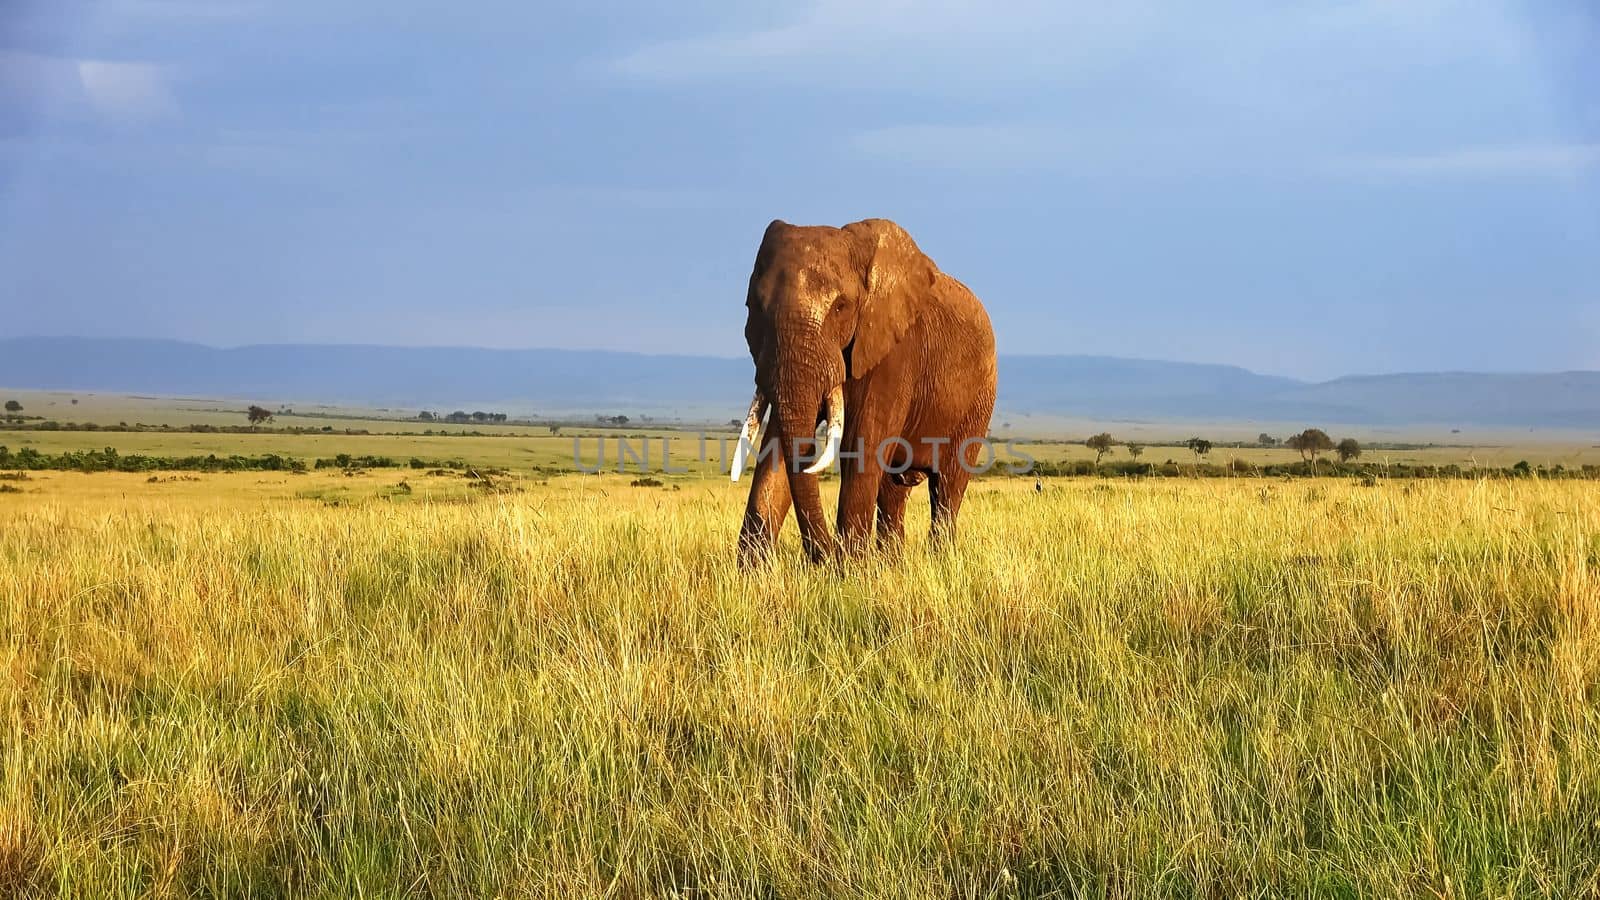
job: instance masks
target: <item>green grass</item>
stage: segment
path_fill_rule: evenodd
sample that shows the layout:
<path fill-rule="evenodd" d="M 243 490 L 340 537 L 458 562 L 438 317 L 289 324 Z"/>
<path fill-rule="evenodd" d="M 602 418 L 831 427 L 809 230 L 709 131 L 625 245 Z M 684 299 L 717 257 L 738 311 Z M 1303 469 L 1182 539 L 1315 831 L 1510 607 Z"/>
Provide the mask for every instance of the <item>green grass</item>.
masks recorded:
<path fill-rule="evenodd" d="M 529 433 L 494 436 L 461 435 L 214 433 L 18 431 L 0 429 L 0 444 L 18 450 L 26 446 L 48 454 L 115 447 L 120 453 L 173 457 L 281 454 L 307 461 L 339 454 L 388 456 L 402 462 L 414 457 L 426 460 L 463 459 L 472 465 L 527 470 L 535 468 L 568 470 L 596 465 L 599 440 L 605 440 L 606 468 L 616 470 L 616 439 L 625 437 L 636 454 L 648 443 L 650 470 L 661 469 L 662 439 L 671 440 L 670 464 L 694 474 L 707 475 L 724 468 L 716 439 L 725 438 L 730 456 L 734 434 L 708 434 L 704 461 L 697 434 L 659 431 L 578 429 L 556 436 Z M 1480 448 L 1440 447 L 1401 451 L 1371 450 L 1360 462 L 1505 467 L 1524 459 L 1538 465 L 1560 464 L 1570 468 L 1600 463 L 1600 451 L 1569 445 L 1529 445 Z M 1219 447 L 1204 461 L 1221 466 L 1236 458 L 1257 465 L 1293 463 L 1301 458 L 1293 450 Z M 1020 441 L 1016 447 L 1038 461 L 1093 460 L 1094 454 L 1078 443 Z M 1192 453 L 1182 447 L 1150 446 L 1140 461 L 1158 464 L 1170 459 L 1185 467 L 1196 460 Z M 997 446 L 998 471 L 1021 458 Z M 1105 457 L 1108 463 L 1127 459 L 1124 449 Z M 630 461 L 629 470 L 640 468 Z"/>
<path fill-rule="evenodd" d="M 312 435 L 267 433 L 55 432 L 0 430 L 0 443 L 16 451 L 26 446 L 48 454 L 115 447 L 119 453 L 170 457 L 280 454 L 309 462 L 318 458 L 330 459 L 339 454 L 388 456 L 403 464 L 412 457 L 428 460 L 462 459 L 475 466 L 528 470 L 536 467 L 570 469 L 595 466 L 599 439 L 604 439 L 607 467 L 616 470 L 616 439 L 625 437 L 635 453 L 641 454 L 647 442 L 652 469 L 660 466 L 662 439 L 671 440 L 671 465 L 706 474 L 718 467 L 716 436 L 708 437 L 707 462 L 701 462 L 698 436 L 627 430 L 607 433 L 592 431 L 567 435 L 469 436 L 373 434 L 367 435 Z M 730 457 L 733 438 L 728 439 Z M 579 442 L 575 457 L 574 440 Z"/>
<path fill-rule="evenodd" d="M 831 572 L 802 566 L 791 526 L 776 564 L 744 576 L 731 563 L 742 493 L 718 480 L 677 479 L 669 488 L 630 488 L 623 477 L 560 477 L 490 496 L 449 479 L 410 478 L 411 494 L 394 491 L 402 473 L 260 477 L 254 472 L 151 485 L 137 476 L 42 473 L 0 499 L 0 762 L 0 896 L 1328 896 L 1586 896 L 1600 887 L 1600 491 L 1588 483 L 1460 482 L 1377 486 L 1239 481 L 1056 484 L 1042 496 L 995 480 L 974 487 L 954 553 L 929 556 L 921 503 L 906 556 Z"/>

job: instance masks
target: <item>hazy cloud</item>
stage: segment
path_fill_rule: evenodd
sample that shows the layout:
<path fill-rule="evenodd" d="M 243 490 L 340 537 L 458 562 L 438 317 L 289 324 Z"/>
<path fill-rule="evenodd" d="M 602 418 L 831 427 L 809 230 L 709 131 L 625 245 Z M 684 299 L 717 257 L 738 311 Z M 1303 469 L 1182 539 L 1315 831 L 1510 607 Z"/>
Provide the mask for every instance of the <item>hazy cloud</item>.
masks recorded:
<path fill-rule="evenodd" d="M 626 75 L 672 80 L 754 71 L 776 78 L 856 80 L 874 78 L 959 48 L 962 55 L 1004 53 L 1017 65 L 1073 66 L 1091 58 L 1112 58 L 1155 21 L 1154 8 L 1141 0 L 1118 4 L 1052 3 L 1041 0 L 1001 0 L 993 2 L 887 0 L 875 3 L 820 0 L 804 7 L 791 20 L 756 28 L 716 30 L 700 35 L 650 43 L 613 60 L 613 68 Z M 852 59 L 871 63 L 868 69 L 830 71 L 809 66 Z M 1071 35 L 1070 47 L 1046 44 L 1037 39 L 1042 30 Z M 949 62 L 963 66 L 971 60 L 956 57 Z M 970 77 L 980 78 L 989 73 L 973 70 Z"/>
<path fill-rule="evenodd" d="M 0 104 L 21 108 L 30 112 L 40 112 L 80 103 L 83 99 L 81 82 L 71 61 L 35 54 L 0 50 Z"/>
<path fill-rule="evenodd" d="M 90 112 L 103 119 L 121 123 L 144 121 L 176 115 L 179 107 L 171 88 L 172 69 L 151 63 L 69 58 L 0 51 L 0 104 L 23 110 L 28 115 L 49 118 L 79 118 Z"/>
<path fill-rule="evenodd" d="M 1337 171 L 1354 174 L 1439 177 L 1570 176 L 1600 164 L 1600 143 L 1558 143 L 1487 147 L 1467 147 L 1429 154 L 1362 158 L 1342 161 L 1334 167 Z"/>
<path fill-rule="evenodd" d="M 1447 59 L 1517 59 L 1527 53 L 1526 38 L 1502 7 L 1465 0 L 1362 0 L 1289 6 L 1253 0 L 1226 0 L 1190 7 L 1138 0 L 1109 4 L 1091 0 L 887 0 L 868 4 L 846 0 L 814 0 L 791 7 L 776 7 L 789 15 L 757 26 L 713 25 L 699 34 L 648 43 L 612 60 L 612 68 L 625 75 L 662 80 L 681 80 L 749 73 L 779 80 L 856 82 L 871 88 L 873 79 L 908 74 L 946 90 L 993 79 L 1027 81 L 1142 62 L 1160 65 L 1168 74 L 1184 72 L 1228 73 L 1244 61 L 1267 54 L 1303 66 L 1360 67 L 1367 51 L 1398 55 L 1419 66 Z M 1349 59 L 1325 52 L 1330 44 L 1347 46 Z M 862 63 L 859 69 L 830 69 L 828 63 Z"/>
<path fill-rule="evenodd" d="M 112 0 L 104 5 L 104 12 L 110 16 L 167 20 L 227 20 L 243 16 L 260 15 L 269 7 L 258 0 Z"/>
<path fill-rule="evenodd" d="M 1065 130 L 1044 126 L 1011 124 L 947 125 L 941 123 L 891 126 L 862 131 L 849 138 L 848 146 L 859 154 L 888 161 L 943 167 L 997 169 L 1012 167 L 1030 168 L 1057 163 L 1078 148 Z"/>
<path fill-rule="evenodd" d="M 171 73 L 164 67 L 143 63 L 114 62 L 95 60 L 81 60 L 76 64 L 82 86 L 90 104 L 106 118 L 120 122 L 142 121 L 173 116 L 179 111 L 170 87 Z"/>
<path fill-rule="evenodd" d="M 852 154 L 882 162 L 992 176 L 1024 172 L 1139 178 L 1248 173 L 1251 177 L 1303 174 L 1310 169 L 1311 154 L 1213 133 L 1191 123 L 1150 123 L 1135 127 L 1086 122 L 1076 127 L 1035 122 L 967 124 L 906 124 L 867 129 L 849 135 L 844 144 Z"/>

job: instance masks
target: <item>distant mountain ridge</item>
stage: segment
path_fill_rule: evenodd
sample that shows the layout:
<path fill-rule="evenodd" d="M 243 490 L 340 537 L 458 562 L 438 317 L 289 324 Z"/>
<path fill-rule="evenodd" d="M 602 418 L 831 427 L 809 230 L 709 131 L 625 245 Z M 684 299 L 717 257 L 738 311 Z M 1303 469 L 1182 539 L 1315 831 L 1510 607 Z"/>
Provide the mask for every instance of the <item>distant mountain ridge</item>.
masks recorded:
<path fill-rule="evenodd" d="M 284 344 L 219 348 L 168 340 L 24 337 L 0 339 L 0 387 L 28 389 L 213 396 L 281 402 L 319 401 L 406 408 L 493 408 L 520 413 L 536 411 L 654 411 L 687 416 L 727 409 L 731 418 L 748 402 L 753 369 L 747 359 L 578 350 Z M 1542 374 L 1428 373 L 1343 377 L 1319 383 L 1262 375 L 1234 366 L 1077 355 L 1043 356 L 1010 355 L 1000 357 L 1000 410 L 1107 419 L 1282 421 L 1378 425 L 1461 424 L 1600 429 L 1600 372 L 1580 371 Z"/>

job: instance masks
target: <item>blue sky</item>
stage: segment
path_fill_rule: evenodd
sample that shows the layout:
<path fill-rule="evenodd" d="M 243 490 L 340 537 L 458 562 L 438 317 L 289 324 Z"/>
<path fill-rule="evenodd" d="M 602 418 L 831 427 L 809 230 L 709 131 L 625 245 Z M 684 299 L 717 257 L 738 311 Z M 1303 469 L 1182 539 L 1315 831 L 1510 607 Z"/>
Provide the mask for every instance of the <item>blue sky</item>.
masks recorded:
<path fill-rule="evenodd" d="M 5 0 L 0 16 L 0 299 L 5 333 L 172 337 L 222 345 L 290 341 L 581 347 L 741 356 L 744 282 L 767 221 L 840 224 L 870 215 L 894 218 L 988 303 L 1003 352 L 1107 354 L 1232 363 L 1295 376 L 1443 369 L 1536 370 L 1600 367 L 1600 14 L 1591 2 L 1501 3 L 1490 0 L 1325 0 L 1318 2 L 763 2 L 622 3 L 371 0 Z"/>

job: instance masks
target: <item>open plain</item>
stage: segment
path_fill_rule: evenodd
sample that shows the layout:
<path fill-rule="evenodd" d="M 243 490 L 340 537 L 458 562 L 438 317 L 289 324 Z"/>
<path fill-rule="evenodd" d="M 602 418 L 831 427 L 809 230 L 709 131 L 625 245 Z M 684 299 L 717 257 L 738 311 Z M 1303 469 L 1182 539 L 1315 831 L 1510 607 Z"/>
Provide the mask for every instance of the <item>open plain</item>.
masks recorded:
<path fill-rule="evenodd" d="M 769 567 L 740 572 L 732 549 L 743 493 L 724 478 L 673 477 L 649 487 L 616 475 L 502 476 L 486 487 L 456 473 L 322 471 L 203 474 L 30 472 L 0 496 L 0 894 L 26 896 L 1039 896 L 1328 896 L 1587 895 L 1600 888 L 1600 492 L 1591 481 L 1426 480 L 1364 486 L 1350 479 L 1049 479 L 982 479 L 973 490 L 954 551 L 929 553 L 923 503 L 902 558 L 822 570 L 802 565 L 792 526 Z"/>

